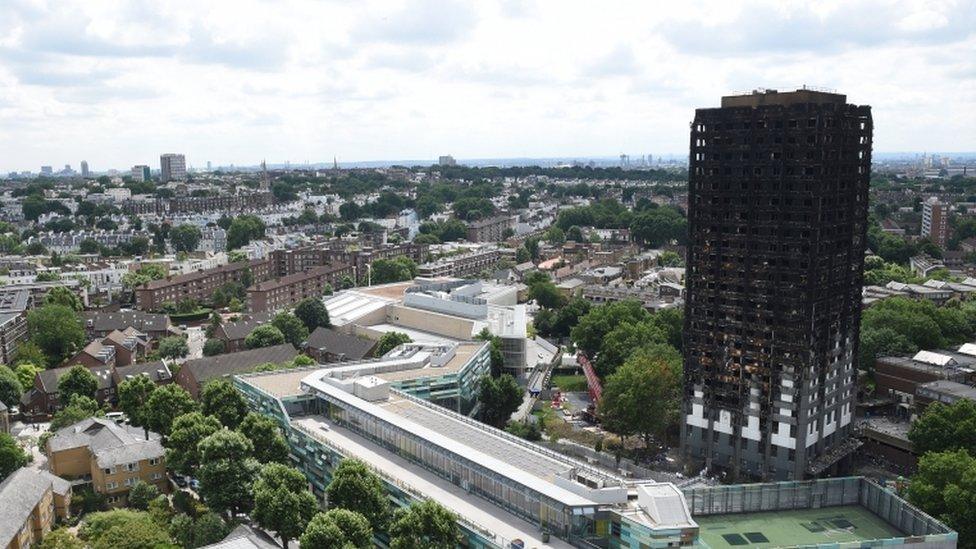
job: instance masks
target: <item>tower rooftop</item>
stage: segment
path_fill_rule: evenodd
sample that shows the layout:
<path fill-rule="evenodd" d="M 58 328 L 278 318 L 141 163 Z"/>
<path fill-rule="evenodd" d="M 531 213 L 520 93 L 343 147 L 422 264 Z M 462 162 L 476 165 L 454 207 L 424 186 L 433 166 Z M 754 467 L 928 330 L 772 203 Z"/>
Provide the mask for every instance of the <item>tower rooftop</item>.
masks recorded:
<path fill-rule="evenodd" d="M 723 96 L 721 100 L 721 107 L 738 107 L 781 106 L 803 103 L 835 103 L 842 104 L 846 103 L 846 95 L 832 92 L 804 87 L 793 91 L 783 92 L 773 89 L 756 89 L 748 93 Z"/>

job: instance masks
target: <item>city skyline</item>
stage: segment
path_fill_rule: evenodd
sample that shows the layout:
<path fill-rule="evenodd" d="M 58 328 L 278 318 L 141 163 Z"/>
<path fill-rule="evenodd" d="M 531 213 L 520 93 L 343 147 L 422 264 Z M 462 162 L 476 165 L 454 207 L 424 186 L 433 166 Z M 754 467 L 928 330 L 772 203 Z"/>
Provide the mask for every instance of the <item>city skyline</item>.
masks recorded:
<path fill-rule="evenodd" d="M 791 89 L 804 84 L 843 89 L 852 102 L 873 104 L 878 125 L 877 151 L 976 151 L 976 131 L 965 114 L 976 109 L 972 3 L 836 3 L 813 7 L 757 3 L 739 6 L 710 3 L 670 7 L 621 4 L 596 14 L 586 4 L 510 3 L 468 5 L 448 2 L 372 3 L 361 9 L 297 2 L 284 7 L 255 5 L 233 11 L 228 4 L 111 7 L 10 3 L 0 8 L 0 130 L 0 172 L 31 170 L 87 160 L 94 171 L 150 163 L 165 151 L 185 152 L 189 166 L 271 163 L 327 162 L 334 155 L 353 161 L 437 158 L 442 153 L 464 158 L 615 156 L 619 153 L 684 155 L 690 112 L 723 94 L 760 87 Z M 315 32 L 295 32 L 305 21 L 318 21 Z"/>

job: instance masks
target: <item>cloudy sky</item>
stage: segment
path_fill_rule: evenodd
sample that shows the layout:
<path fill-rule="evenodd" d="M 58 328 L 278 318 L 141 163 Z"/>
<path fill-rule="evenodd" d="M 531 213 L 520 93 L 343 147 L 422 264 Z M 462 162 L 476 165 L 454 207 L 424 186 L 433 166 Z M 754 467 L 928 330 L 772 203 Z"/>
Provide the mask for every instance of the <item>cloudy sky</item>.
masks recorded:
<path fill-rule="evenodd" d="M 692 2 L 530 1 L 259 1 L 54 1 L 0 0 L 0 170 L 38 170 L 41 164 L 61 165 L 87 159 L 94 170 L 144 163 L 157 167 L 160 152 L 185 152 L 191 165 L 292 161 L 431 159 L 442 153 L 468 158 L 686 154 L 688 123 L 695 107 L 716 106 L 722 94 L 759 87 L 787 88 L 805 84 L 838 89 L 852 102 L 874 106 L 876 151 L 976 151 L 976 0 L 897 2 Z"/>

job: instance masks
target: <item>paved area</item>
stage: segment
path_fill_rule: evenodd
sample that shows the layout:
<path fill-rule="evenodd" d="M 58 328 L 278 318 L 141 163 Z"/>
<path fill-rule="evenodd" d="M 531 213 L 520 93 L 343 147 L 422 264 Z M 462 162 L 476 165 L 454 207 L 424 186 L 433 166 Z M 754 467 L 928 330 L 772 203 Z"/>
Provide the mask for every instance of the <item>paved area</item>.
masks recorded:
<path fill-rule="evenodd" d="M 192 359 L 203 357 L 202 350 L 206 339 L 203 327 L 196 326 L 187 328 L 186 332 L 187 336 L 187 341 L 189 349 L 187 360 Z"/>
<path fill-rule="evenodd" d="M 47 456 L 41 452 L 37 444 L 40 436 L 48 431 L 50 424 L 48 423 L 26 424 L 18 421 L 11 424 L 11 433 L 20 445 L 32 455 L 33 460 L 28 466 L 39 469 L 47 469 Z"/>
<path fill-rule="evenodd" d="M 754 513 L 743 513 L 694 517 L 700 526 L 700 534 L 705 546 L 714 549 L 724 549 L 736 547 L 765 548 L 806 545 L 830 544 L 892 538 L 902 536 L 898 530 L 865 508 L 858 506 L 844 506 L 809 509 Z"/>

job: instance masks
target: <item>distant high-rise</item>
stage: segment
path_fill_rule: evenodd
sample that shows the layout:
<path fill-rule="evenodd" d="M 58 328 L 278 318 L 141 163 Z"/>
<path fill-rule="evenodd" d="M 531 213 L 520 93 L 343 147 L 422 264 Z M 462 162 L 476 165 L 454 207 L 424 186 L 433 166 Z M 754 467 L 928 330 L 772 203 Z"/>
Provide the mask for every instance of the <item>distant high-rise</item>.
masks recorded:
<path fill-rule="evenodd" d="M 210 172 L 212 171 L 212 165 L 211 161 L 208 160 L 206 163 L 207 171 Z"/>
<path fill-rule="evenodd" d="M 140 182 L 151 181 L 151 171 L 149 166 L 143 165 L 136 165 L 131 168 L 131 176 L 133 181 Z"/>
<path fill-rule="evenodd" d="M 88 178 L 90 177 L 90 173 L 89 166 L 86 160 L 82 160 L 80 165 L 81 175 L 84 178 Z"/>
<path fill-rule="evenodd" d="M 441 166 L 456 166 L 457 163 L 454 157 L 450 155 L 439 156 L 438 163 Z"/>
<path fill-rule="evenodd" d="M 161 180 L 164 184 L 170 181 L 180 181 L 186 179 L 186 162 L 184 154 L 169 153 L 161 155 L 160 159 L 161 167 Z"/>
<path fill-rule="evenodd" d="M 949 204 L 941 202 L 934 196 L 923 202 L 921 236 L 927 238 L 943 249 L 947 245 L 949 231 L 948 220 L 950 208 Z"/>
<path fill-rule="evenodd" d="M 41 166 L 41 167 L 40 171 L 41 175 L 46 175 L 48 176 L 53 175 L 53 167 L 48 165 L 49 166 Z"/>
<path fill-rule="evenodd" d="M 722 98 L 721 108 L 697 109 L 691 132 L 689 176 L 689 228 L 684 337 L 685 388 L 682 431 L 683 454 L 691 463 L 726 470 L 735 475 L 791 480 L 818 475 L 840 466 L 858 443 L 849 437 L 854 404 L 873 128 L 870 107 L 847 104 L 845 95 L 803 89 L 782 94 L 772 90 Z"/>

